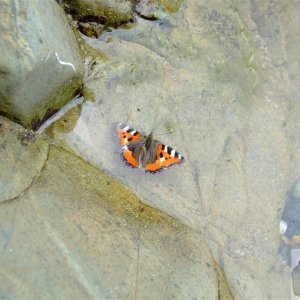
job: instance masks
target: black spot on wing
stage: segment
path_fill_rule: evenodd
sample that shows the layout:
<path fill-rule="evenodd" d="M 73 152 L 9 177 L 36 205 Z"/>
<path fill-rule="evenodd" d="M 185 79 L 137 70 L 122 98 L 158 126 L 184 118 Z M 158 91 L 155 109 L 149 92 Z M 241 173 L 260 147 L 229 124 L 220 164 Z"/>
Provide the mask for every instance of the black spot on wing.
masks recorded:
<path fill-rule="evenodd" d="M 132 135 L 135 136 L 139 134 L 140 133 L 136 132 Z"/>
<path fill-rule="evenodd" d="M 159 155 L 161 159 L 162 157 L 163 159 L 163 153 L 161 151 Z"/>
<path fill-rule="evenodd" d="M 130 129 L 127 130 L 128 133 L 130 133 L 134 131 L 131 127 Z"/>
<path fill-rule="evenodd" d="M 131 142 L 133 138 L 134 137 L 130 137 L 129 139 L 128 137 L 128 142 Z"/>
<path fill-rule="evenodd" d="M 171 154 L 172 148 L 168 146 L 167 147 L 167 152 L 170 156 Z"/>

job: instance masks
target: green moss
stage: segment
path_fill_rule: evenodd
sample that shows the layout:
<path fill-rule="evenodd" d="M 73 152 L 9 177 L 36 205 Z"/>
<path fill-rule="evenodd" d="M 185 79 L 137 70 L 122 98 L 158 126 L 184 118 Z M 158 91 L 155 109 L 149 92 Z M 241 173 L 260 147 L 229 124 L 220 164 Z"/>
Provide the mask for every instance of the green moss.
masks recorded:
<path fill-rule="evenodd" d="M 173 13 L 177 11 L 180 7 L 183 1 L 184 0 L 160 0 L 161 3 L 164 7 L 169 13 Z"/>
<path fill-rule="evenodd" d="M 54 112 L 58 110 L 74 97 L 77 93 L 78 89 L 81 87 L 83 80 L 83 76 L 81 74 L 69 81 L 64 83 L 59 89 L 43 101 L 36 109 L 34 119 L 30 116 L 22 115 L 22 123 L 25 127 L 29 127 L 35 129 L 37 129 L 40 125 L 45 116 L 46 113 L 49 109 Z"/>
<path fill-rule="evenodd" d="M 102 21 L 105 25 L 113 26 L 117 26 L 124 23 L 129 21 L 133 16 L 133 5 L 131 1 L 115 1 L 107 0 L 99 2 L 66 0 L 64 8 L 69 13 L 77 20 L 83 20 L 84 18 L 93 16 L 97 18 Z"/>

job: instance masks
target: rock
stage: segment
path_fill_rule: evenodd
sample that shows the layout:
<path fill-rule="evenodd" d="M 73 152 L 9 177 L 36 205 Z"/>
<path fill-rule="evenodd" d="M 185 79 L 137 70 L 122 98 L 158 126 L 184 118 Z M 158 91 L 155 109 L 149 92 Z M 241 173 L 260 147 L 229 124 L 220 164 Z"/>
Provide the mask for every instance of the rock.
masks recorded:
<path fill-rule="evenodd" d="M 138 198 L 121 185 L 71 153 L 56 146 L 51 146 L 46 164 L 39 177 L 26 192 L 15 200 L 2 205 L 0 212 L 0 241 L 1 257 L 0 298 L 24 298 L 28 299 L 48 297 L 50 299 L 61 298 L 70 299 L 74 298 L 117 299 L 158 299 L 163 294 L 166 299 L 194 299 L 198 298 L 209 299 L 233 299 L 224 275 L 211 255 L 209 248 L 200 235 L 172 218 L 139 202 Z"/>
<path fill-rule="evenodd" d="M 300 264 L 294 268 L 292 272 L 292 276 L 293 290 L 294 294 L 300 297 Z"/>
<path fill-rule="evenodd" d="M 293 236 L 296 236 L 300 234 L 300 222 L 299 218 L 300 208 L 300 202 L 298 197 L 293 197 L 295 196 L 294 192 L 292 195 L 287 195 L 285 206 L 283 210 L 281 218 L 282 218 L 282 221 L 286 222 L 287 226 L 287 230 L 285 231 L 285 235 L 288 239 L 292 239 Z M 293 188 L 295 189 L 299 183 L 298 179 L 296 183 L 295 183 Z"/>
<path fill-rule="evenodd" d="M 84 38 L 87 44 L 86 72 L 86 86 L 95 96 L 95 102 L 85 102 L 79 119 L 74 128 L 66 115 L 65 124 L 71 126 L 53 126 L 53 137 L 63 139 L 67 146 L 96 167 L 112 174 L 135 192 L 146 203 L 172 216 L 190 227 L 180 227 L 174 218 L 168 228 L 131 194 L 108 181 L 115 188 L 108 189 L 94 169 L 55 147 L 50 152 L 49 161 L 40 177 L 18 201 L 18 214 L 33 216 L 26 222 L 15 215 L 14 201 L 3 204 L 6 208 L 0 217 L 3 222 L 3 248 L 13 252 L 14 248 L 9 246 L 14 220 L 18 221 L 17 228 L 24 228 L 25 241 L 40 241 L 36 247 L 25 249 L 22 256 L 29 257 L 31 265 L 39 265 L 43 262 L 28 255 L 35 249 L 44 254 L 44 234 L 50 237 L 50 249 L 60 257 L 65 255 L 71 268 L 70 276 L 61 268 L 60 278 L 69 276 L 83 283 L 85 294 L 97 297 L 103 290 L 97 286 L 105 287 L 104 298 L 108 295 L 143 298 L 150 285 L 156 293 L 170 276 L 175 287 L 180 285 L 181 297 L 192 298 L 191 292 L 198 291 L 195 277 L 207 276 L 199 272 L 198 261 L 191 257 L 203 257 L 196 247 L 198 238 L 206 248 L 206 242 L 222 263 L 222 269 L 228 280 L 235 297 L 254 299 L 276 298 L 287 299 L 290 294 L 290 270 L 284 266 L 278 253 L 280 213 L 283 209 L 282 219 L 288 225 L 282 238 L 296 243 L 300 241 L 298 218 L 299 204 L 298 192 L 290 189 L 288 183 L 298 180 L 300 171 L 299 140 L 299 119 L 300 107 L 297 101 L 299 69 L 296 63 L 300 43 L 289 43 L 297 34 L 286 36 L 286 32 L 296 33 L 294 23 L 300 18 L 294 11 L 294 5 L 286 5 L 283 12 L 281 4 L 273 3 L 265 6 L 241 4 L 238 8 L 225 1 L 222 7 L 210 1 L 203 2 L 188 0 L 175 14 L 166 14 L 164 22 L 152 22 L 139 18 L 133 29 L 104 32 L 96 39 Z M 119 155 L 120 149 L 113 126 L 119 121 L 149 133 L 153 129 L 156 138 L 180 151 L 186 158 L 185 163 L 155 175 L 125 166 Z M 8 281 L 15 276 L 8 267 L 22 264 L 16 255 L 10 259 L 5 251 L 5 273 L 11 274 L 2 280 L 9 288 L 13 283 L 27 281 L 24 273 L 9 285 Z M 186 274 L 184 257 L 188 257 L 195 266 L 192 281 L 177 277 L 178 269 Z M 153 282 L 153 272 L 163 265 L 162 284 Z M 46 272 L 53 275 L 59 264 L 50 257 Z M 209 298 L 224 288 L 218 288 L 208 280 Z M 116 262 L 124 261 L 121 271 L 109 262 L 111 253 Z M 294 201 L 284 209 L 288 189 Z M 86 246 L 82 255 L 77 248 L 85 238 Z M 113 279 L 103 271 L 109 267 L 115 275 Z M 31 237 L 32 228 L 38 228 L 37 238 Z M 273 29 L 274 20 L 285 23 Z M 96 286 L 88 284 L 95 278 L 100 278 Z M 24 203 L 29 203 L 34 212 L 29 212 Z M 207 264 L 215 270 L 212 258 Z M 159 135 L 167 131 L 173 131 L 172 135 Z M 211 279 L 211 273 L 207 268 L 204 272 Z M 19 252 L 18 240 L 13 240 Z M 41 276 L 40 287 L 46 281 Z M 167 295 L 172 296 L 168 285 Z M 263 19 L 257 11 L 263 11 Z M 288 21 L 292 14 L 294 22 Z M 172 260 L 176 254 L 180 259 Z"/>
<path fill-rule="evenodd" d="M 77 18 L 80 19 L 84 19 L 92 17 L 95 17 L 94 20 L 98 20 L 102 23 L 106 25 L 117 25 L 122 23 L 127 22 L 133 17 L 134 1 L 126 0 L 67 0 L 63 0 L 64 6 L 67 12 L 69 12 Z"/>
<path fill-rule="evenodd" d="M 164 21 L 153 22 L 140 18 L 132 29 L 104 32 L 96 39 L 83 38 L 94 52 L 86 61 L 87 71 L 86 82 L 88 88 L 94 92 L 96 101 L 84 103 L 81 115 L 74 129 L 57 137 L 65 138 L 69 146 L 93 165 L 113 175 L 138 195 L 143 202 L 165 212 L 198 231 L 203 232 L 215 255 L 224 257 L 224 270 L 235 297 L 256 299 L 280 297 L 287 298 L 290 292 L 288 272 L 278 271 L 283 267 L 278 252 L 280 242 L 278 228 L 292 166 L 291 159 L 299 161 L 299 146 L 292 150 L 289 146 L 291 140 L 298 141 L 299 128 L 291 127 L 298 122 L 299 110 L 295 110 L 299 104 L 293 100 L 291 105 L 286 105 L 279 95 L 285 95 L 290 99 L 294 99 L 288 90 L 290 83 L 286 65 L 275 66 L 269 59 L 270 50 L 256 46 L 262 41 L 258 31 L 254 28 L 248 6 L 234 7 L 229 2 L 223 2 L 222 7 L 210 1 L 187 0 L 175 14 L 166 14 Z M 115 135 L 116 123 L 126 123 L 138 130 L 148 133 L 154 129 L 154 137 L 164 143 L 173 147 L 185 156 L 185 162 L 157 174 L 146 174 L 139 170 L 126 167 L 119 154 L 120 146 Z M 291 116 L 295 118 L 287 129 L 283 128 L 284 121 Z M 293 167 L 295 175 L 299 176 L 299 168 Z M 289 140 L 285 132 L 291 129 Z M 280 13 L 280 4 L 274 12 Z M 295 56 L 291 63 L 297 60 Z"/>
<path fill-rule="evenodd" d="M 24 144 L 19 137 L 24 132 L 23 128 L 10 121 L 5 118 L 0 116 L 0 164 L 1 168 L 0 177 L 0 202 L 7 201 L 19 196 L 26 191 L 39 175 L 45 163 L 48 152 L 48 142 L 41 140 L 37 140 L 31 143 Z"/>
<path fill-rule="evenodd" d="M 159 0 L 157 1 L 153 1 L 141 0 L 143 1 L 139 1 L 135 9 L 136 13 L 141 17 L 148 20 L 153 20 L 164 19 L 166 12 L 163 6 Z"/>
<path fill-rule="evenodd" d="M 285 221 L 281 220 L 279 226 L 279 231 L 280 235 L 284 235 L 288 227 L 287 223 Z"/>
<path fill-rule="evenodd" d="M 166 0 L 142 0 L 138 2 L 136 6 L 135 11 L 141 17 L 148 20 L 155 20 L 160 19 L 160 20 L 165 18 L 167 13 L 172 13 L 176 12 L 179 8 L 182 2 L 182 0 L 170 0 L 172 1 Z"/>
<path fill-rule="evenodd" d="M 0 42 L 0 50 L 2 54 L 0 60 L 0 109 L 1 113 L 17 121 L 27 127 L 33 128 L 38 126 L 41 119 L 47 114 L 51 114 L 73 97 L 75 92 L 82 84 L 83 72 L 83 66 L 76 41 L 63 11 L 55 1 L 34 1 L 18 0 L 13 3 L 7 0 L 1 0 L 0 25 L 2 36 Z"/>

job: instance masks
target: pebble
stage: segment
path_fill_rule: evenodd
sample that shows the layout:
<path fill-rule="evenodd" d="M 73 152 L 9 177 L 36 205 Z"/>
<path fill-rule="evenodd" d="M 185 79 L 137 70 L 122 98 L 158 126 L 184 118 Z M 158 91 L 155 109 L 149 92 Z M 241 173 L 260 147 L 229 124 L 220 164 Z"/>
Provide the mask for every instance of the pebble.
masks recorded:
<path fill-rule="evenodd" d="M 288 227 L 287 223 L 285 221 L 281 220 L 280 223 L 279 229 L 280 235 L 284 235 Z"/>

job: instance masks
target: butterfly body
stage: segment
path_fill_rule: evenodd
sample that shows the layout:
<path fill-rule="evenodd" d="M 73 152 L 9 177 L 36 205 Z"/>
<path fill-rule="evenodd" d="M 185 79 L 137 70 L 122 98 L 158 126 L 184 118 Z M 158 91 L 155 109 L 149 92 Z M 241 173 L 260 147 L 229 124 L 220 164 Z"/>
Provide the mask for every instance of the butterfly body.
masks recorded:
<path fill-rule="evenodd" d="M 153 138 L 152 131 L 148 136 L 144 135 L 137 131 L 125 125 L 119 124 L 117 128 L 118 135 L 120 143 L 123 147 L 122 146 L 122 151 L 123 157 L 127 163 L 131 166 L 135 168 L 144 168 L 146 171 L 154 173 L 162 169 L 171 165 L 179 163 L 183 161 L 184 157 L 174 149 L 161 143 Z"/>

